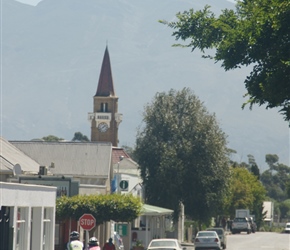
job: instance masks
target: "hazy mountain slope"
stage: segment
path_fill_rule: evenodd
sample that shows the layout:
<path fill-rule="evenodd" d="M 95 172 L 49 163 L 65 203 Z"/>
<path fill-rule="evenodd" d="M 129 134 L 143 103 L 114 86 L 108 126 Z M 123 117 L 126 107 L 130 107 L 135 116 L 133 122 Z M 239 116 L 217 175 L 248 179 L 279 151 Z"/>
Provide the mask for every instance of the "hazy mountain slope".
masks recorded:
<path fill-rule="evenodd" d="M 52 134 L 70 140 L 77 131 L 90 136 L 90 125 L 87 121 L 87 113 L 93 110 L 93 99 L 97 86 L 100 69 L 106 44 L 108 44 L 116 93 L 119 97 L 119 112 L 123 113 L 123 121 L 120 126 L 119 138 L 122 145 L 134 146 L 136 130 L 141 123 L 143 106 L 151 101 L 156 92 L 167 91 L 171 88 L 178 89 L 190 86 L 205 104 L 209 111 L 215 113 L 229 139 L 229 146 L 238 151 L 237 160 L 247 161 L 247 153 L 255 156 L 260 166 L 264 165 L 264 158 L 266 153 L 275 153 L 279 155 L 282 162 L 288 164 L 289 147 L 288 126 L 275 111 L 266 111 L 262 108 L 255 107 L 253 111 L 240 109 L 245 91 L 243 81 L 249 70 L 245 69 L 225 73 L 223 69 L 209 60 L 201 59 L 199 52 L 191 53 L 190 49 L 172 48 L 171 45 L 175 42 L 168 27 L 158 23 L 158 19 L 173 20 L 176 13 L 190 8 L 201 9 L 207 2 L 216 12 L 224 8 L 231 8 L 235 6 L 227 1 L 173 0 L 160 1 L 122 0 L 44 0 L 35 7 L 26 5 L 10 0 L 4 0 L 2 4 L 2 42 L 2 135 L 7 139 L 28 140 Z"/>

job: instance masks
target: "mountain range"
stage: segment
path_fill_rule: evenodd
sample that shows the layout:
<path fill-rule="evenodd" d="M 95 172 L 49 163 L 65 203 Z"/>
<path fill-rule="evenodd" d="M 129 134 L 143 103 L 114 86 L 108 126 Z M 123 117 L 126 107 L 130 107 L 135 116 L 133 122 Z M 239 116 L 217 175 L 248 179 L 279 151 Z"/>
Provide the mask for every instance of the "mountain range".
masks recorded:
<path fill-rule="evenodd" d="M 1 135 L 8 140 L 28 140 L 54 135 L 71 141 L 75 132 L 80 132 L 90 137 L 90 124 L 87 119 L 87 114 L 93 110 L 93 97 L 96 91 L 102 60 L 107 45 L 109 50 L 116 94 L 119 98 L 119 113 L 123 113 L 123 121 L 120 125 L 119 134 L 119 146 L 125 145 L 134 148 L 137 129 L 142 125 L 142 113 L 145 105 L 151 102 L 157 92 L 167 92 L 171 89 L 180 90 L 185 87 L 191 88 L 203 103 L 210 113 L 215 113 L 222 129 L 228 136 L 228 146 L 238 152 L 232 158 L 239 162 L 247 162 L 249 153 L 254 156 L 259 167 L 263 170 L 267 168 L 265 161 L 265 154 L 278 154 L 281 163 L 289 165 L 289 131 L 288 124 L 276 110 L 267 110 L 263 107 L 254 106 L 252 110 L 240 108 L 246 100 L 243 96 L 246 92 L 244 80 L 252 68 L 246 68 L 225 72 L 221 66 L 208 59 L 202 59 L 200 52 L 185 48 L 171 47 L 176 42 L 172 34 L 173 30 L 157 21 L 161 20 L 176 21 L 176 13 L 191 9 L 201 10 L 207 3 L 217 15 L 223 8 L 234 8 L 234 3 L 224 0 L 168 0 L 164 1 L 148 0 L 44 0 L 33 6 L 12 0 L 2 0 L 1 19 L 2 34 L 1 41 L 1 124 Z"/>

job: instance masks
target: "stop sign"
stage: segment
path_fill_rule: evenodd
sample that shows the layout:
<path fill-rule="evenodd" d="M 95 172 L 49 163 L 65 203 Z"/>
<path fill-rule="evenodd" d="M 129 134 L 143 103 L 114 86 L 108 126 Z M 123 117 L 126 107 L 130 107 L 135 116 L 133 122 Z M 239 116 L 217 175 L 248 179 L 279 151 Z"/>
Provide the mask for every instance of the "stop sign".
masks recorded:
<path fill-rule="evenodd" d="M 84 230 L 88 230 L 89 231 L 95 227 L 96 223 L 96 221 L 93 215 L 89 214 L 84 214 L 80 217 L 79 221 L 80 225 Z"/>

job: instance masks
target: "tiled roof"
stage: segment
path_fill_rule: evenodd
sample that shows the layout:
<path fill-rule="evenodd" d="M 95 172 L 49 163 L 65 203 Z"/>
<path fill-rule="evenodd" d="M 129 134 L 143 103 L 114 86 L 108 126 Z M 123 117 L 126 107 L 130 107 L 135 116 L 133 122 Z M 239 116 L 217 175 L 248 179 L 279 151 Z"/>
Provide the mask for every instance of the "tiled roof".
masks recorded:
<path fill-rule="evenodd" d="M 131 158 L 130 157 L 123 148 L 115 147 L 113 147 L 112 150 L 112 157 L 114 172 L 126 173 L 127 174 L 139 176 L 140 174 L 140 172 L 138 168 L 138 164 Z M 120 156 L 123 156 L 123 159 L 121 160 L 120 161 Z"/>
<path fill-rule="evenodd" d="M 36 174 L 38 173 L 40 164 L 26 155 L 21 151 L 2 137 L 0 137 L 0 172 L 5 173 L 13 173 L 13 167 L 17 164 L 21 165 L 21 170 L 24 172 L 28 172 Z"/>
<path fill-rule="evenodd" d="M 130 157 L 123 148 L 117 147 L 113 147 L 112 150 L 112 160 L 113 164 L 117 164 L 120 160 L 120 157 L 123 156 L 124 158 L 128 158 L 132 159 Z"/>
<path fill-rule="evenodd" d="M 97 142 L 55 142 L 33 141 L 11 141 L 12 144 L 43 166 L 50 166 L 53 161 L 55 167 L 50 169 L 51 172 L 56 175 L 88 176 L 96 176 L 106 178 L 110 176 L 112 147 L 111 143 Z"/>

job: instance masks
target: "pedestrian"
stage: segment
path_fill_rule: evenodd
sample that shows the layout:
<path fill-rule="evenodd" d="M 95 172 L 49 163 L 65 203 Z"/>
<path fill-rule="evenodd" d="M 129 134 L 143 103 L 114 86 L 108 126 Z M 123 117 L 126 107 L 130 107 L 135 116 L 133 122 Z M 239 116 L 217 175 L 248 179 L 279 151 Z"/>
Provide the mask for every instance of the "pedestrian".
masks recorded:
<path fill-rule="evenodd" d="M 97 238 L 95 237 L 93 237 L 89 239 L 89 248 L 87 249 L 92 250 L 101 250 L 100 246 L 99 248 L 99 243 Z"/>
<path fill-rule="evenodd" d="M 226 228 L 226 220 L 224 216 L 222 219 L 222 226 L 225 231 Z"/>
<path fill-rule="evenodd" d="M 83 250 L 84 246 L 82 242 L 78 239 L 80 239 L 80 236 L 78 232 L 76 231 L 74 231 L 70 233 L 70 240 L 67 245 L 67 249 L 70 250 Z"/>
<path fill-rule="evenodd" d="M 109 238 L 109 241 L 105 243 L 104 247 L 103 245 L 103 250 L 116 250 L 115 245 L 114 246 L 112 238 Z"/>

